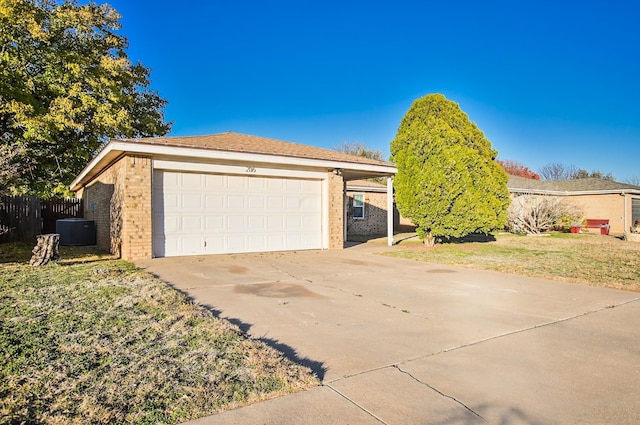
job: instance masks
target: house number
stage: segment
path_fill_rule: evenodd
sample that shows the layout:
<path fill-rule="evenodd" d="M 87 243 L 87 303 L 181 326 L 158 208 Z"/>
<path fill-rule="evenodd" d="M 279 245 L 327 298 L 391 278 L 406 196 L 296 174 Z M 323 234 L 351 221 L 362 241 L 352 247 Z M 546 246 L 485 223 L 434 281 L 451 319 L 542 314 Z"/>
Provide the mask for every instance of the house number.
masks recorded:
<path fill-rule="evenodd" d="M 252 166 L 247 166 L 246 168 L 246 172 L 250 173 L 254 173 L 256 172 L 256 168 Z"/>

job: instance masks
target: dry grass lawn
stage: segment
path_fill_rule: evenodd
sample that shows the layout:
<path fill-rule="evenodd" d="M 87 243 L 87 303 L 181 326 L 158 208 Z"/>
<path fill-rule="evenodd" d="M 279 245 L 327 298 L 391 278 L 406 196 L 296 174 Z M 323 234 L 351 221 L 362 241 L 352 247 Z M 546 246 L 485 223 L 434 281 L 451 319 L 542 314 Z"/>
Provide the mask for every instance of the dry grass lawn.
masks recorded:
<path fill-rule="evenodd" d="M 309 370 L 286 359 L 283 354 L 259 342 L 248 339 L 238 328 L 195 305 L 172 288 L 128 263 L 76 249 L 62 248 L 60 264 L 34 268 L 26 264 L 30 247 L 4 243 L 0 248 L 0 424 L 33 423 L 56 424 L 115 423 L 147 424 L 152 423 L 175 423 L 208 415 L 227 409 L 305 389 L 319 383 Z"/>
<path fill-rule="evenodd" d="M 559 234 L 537 237 L 499 234 L 494 242 L 479 242 L 440 244 L 428 249 L 406 235 L 397 236 L 396 240 L 405 239 L 398 244 L 398 249 L 383 254 L 422 261 L 478 268 L 589 285 L 628 290 L 640 292 L 640 243 L 624 241 L 612 236 Z"/>

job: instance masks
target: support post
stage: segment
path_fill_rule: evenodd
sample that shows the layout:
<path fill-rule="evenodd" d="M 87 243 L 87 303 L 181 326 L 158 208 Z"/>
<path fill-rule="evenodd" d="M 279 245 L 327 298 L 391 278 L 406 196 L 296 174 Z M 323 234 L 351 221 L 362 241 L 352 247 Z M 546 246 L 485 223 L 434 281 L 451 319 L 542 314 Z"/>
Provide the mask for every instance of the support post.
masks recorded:
<path fill-rule="evenodd" d="M 387 227 L 388 247 L 393 245 L 394 218 L 393 201 L 393 181 L 392 177 L 388 177 L 387 180 Z"/>

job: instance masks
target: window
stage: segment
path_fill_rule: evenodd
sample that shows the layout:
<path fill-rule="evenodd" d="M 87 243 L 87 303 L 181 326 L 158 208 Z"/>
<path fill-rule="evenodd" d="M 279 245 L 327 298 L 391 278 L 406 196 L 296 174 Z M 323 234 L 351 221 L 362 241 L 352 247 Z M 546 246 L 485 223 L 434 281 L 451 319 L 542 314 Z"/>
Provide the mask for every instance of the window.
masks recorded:
<path fill-rule="evenodd" d="M 364 208 L 365 210 L 364 193 L 355 193 L 353 196 L 353 219 L 364 219 L 365 215 Z"/>

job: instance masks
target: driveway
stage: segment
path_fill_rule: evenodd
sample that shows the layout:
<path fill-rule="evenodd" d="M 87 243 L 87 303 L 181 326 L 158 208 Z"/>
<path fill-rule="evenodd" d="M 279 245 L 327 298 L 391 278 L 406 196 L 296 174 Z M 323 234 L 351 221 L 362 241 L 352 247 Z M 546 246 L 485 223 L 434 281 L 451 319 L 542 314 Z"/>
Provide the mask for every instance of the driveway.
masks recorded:
<path fill-rule="evenodd" d="M 363 245 L 343 250 L 163 258 L 137 263 L 248 333 L 253 338 L 260 339 L 285 352 L 290 357 L 311 367 L 323 380 L 322 387 L 197 420 L 193 424 L 267 423 L 272 424 L 336 423 L 369 424 L 495 424 L 640 423 L 640 294 L 419 262 L 376 255 L 375 251 L 389 248 Z"/>

